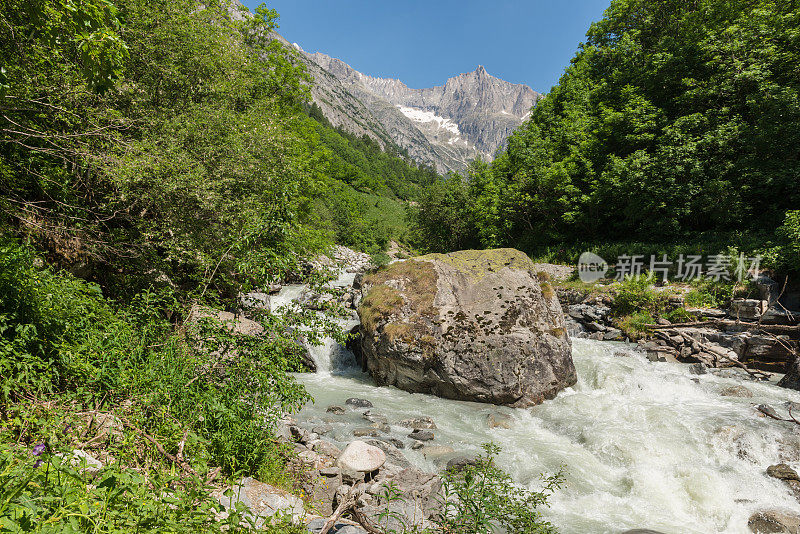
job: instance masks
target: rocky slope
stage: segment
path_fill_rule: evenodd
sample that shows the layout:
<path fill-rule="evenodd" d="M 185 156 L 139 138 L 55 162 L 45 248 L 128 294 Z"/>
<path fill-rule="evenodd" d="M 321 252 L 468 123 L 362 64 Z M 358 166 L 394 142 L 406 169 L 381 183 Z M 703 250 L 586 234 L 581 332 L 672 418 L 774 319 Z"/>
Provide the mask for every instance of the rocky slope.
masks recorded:
<path fill-rule="evenodd" d="M 541 96 L 526 85 L 513 84 L 489 75 L 481 65 L 474 71 L 448 79 L 444 85 L 426 89 L 411 89 L 399 80 L 372 77 L 359 72 L 340 60 L 321 53 L 310 54 L 302 52 L 315 79 L 314 99 L 334 125 L 381 140 L 388 134 L 391 141 L 408 150 L 411 157 L 420 163 L 434 166 L 441 172 L 464 169 L 469 161 L 479 156 L 489 161 L 510 134 L 524 119 Z"/>
<path fill-rule="evenodd" d="M 514 129 L 519 126 L 542 95 L 523 84 L 514 84 L 489 75 L 483 66 L 449 79 L 443 86 L 413 90 L 397 79 L 377 78 L 363 74 L 342 61 L 320 53 L 309 53 L 275 32 L 274 38 L 297 51 L 313 79 L 312 98 L 332 124 L 357 135 L 367 135 L 383 145 L 395 144 L 405 149 L 415 162 L 436 168 L 438 172 L 463 171 L 470 161 L 478 157 L 490 160 Z M 240 20 L 251 15 L 239 0 L 231 0 L 230 14 L 234 19 Z"/>

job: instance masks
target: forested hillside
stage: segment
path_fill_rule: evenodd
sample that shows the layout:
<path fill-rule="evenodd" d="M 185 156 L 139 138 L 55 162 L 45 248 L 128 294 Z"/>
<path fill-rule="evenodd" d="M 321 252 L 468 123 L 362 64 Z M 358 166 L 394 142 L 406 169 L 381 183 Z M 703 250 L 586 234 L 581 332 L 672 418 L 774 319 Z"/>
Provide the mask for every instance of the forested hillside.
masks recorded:
<path fill-rule="evenodd" d="M 638 241 L 653 242 L 717 241 L 753 247 L 781 241 L 774 231 L 787 219 L 787 211 L 800 207 L 800 86 L 800 11 L 796 2 L 703 0 L 696 2 L 672 1 L 614 0 L 601 21 L 595 23 L 557 86 L 535 107 L 529 120 L 511 136 L 506 152 L 491 165 L 475 164 L 466 177 L 457 177 L 434 187 L 423 204 L 420 222 L 421 241 L 438 250 L 505 245 L 536 251 L 548 246 L 557 248 L 580 242 Z"/>
<path fill-rule="evenodd" d="M 308 105 L 310 79 L 294 52 L 271 38 L 278 14 L 261 6 L 253 17 L 233 12 L 230 5 L 186 0 L 86 0 L 2 0 L 0 6 L 0 365 L 0 530 L 154 532 L 219 529 L 207 491 L 207 482 L 236 474 L 281 483 L 287 456 L 271 435 L 276 419 L 309 399 L 288 372 L 302 369 L 296 330 L 311 344 L 325 334 L 341 334 L 330 321 L 313 312 L 261 317 L 262 338 L 234 337 L 201 307 L 236 309 L 240 291 L 263 287 L 300 272 L 298 263 L 337 241 L 376 254 L 392 239 L 403 239 L 406 206 L 439 176 L 371 143 L 334 130 Z M 60 459 L 77 443 L 111 464 L 97 487 L 84 484 L 82 471 Z M 114 440 L 107 434 L 86 446 L 101 420 L 112 422 Z M 236 530 L 241 516 L 232 513 L 227 525 Z M 226 362 L 208 360 L 223 354 Z"/>

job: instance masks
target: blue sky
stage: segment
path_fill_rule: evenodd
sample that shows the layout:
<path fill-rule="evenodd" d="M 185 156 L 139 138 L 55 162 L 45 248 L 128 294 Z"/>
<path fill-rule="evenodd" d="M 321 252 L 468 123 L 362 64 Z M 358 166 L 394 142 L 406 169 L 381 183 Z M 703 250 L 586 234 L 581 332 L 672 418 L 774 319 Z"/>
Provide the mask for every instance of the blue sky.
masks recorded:
<path fill-rule="evenodd" d="M 591 22 L 600 19 L 610 0 L 459 0 L 273 0 L 266 4 L 281 13 L 280 34 L 311 52 L 319 51 L 343 60 L 358 70 L 374 76 L 398 78 L 411 87 L 418 88 L 444 84 L 448 77 L 474 70 L 480 63 L 493 75 L 512 82 L 527 84 L 539 92 L 547 92 L 558 80 L 582 41 Z M 243 0 L 252 11 L 261 0 Z"/>

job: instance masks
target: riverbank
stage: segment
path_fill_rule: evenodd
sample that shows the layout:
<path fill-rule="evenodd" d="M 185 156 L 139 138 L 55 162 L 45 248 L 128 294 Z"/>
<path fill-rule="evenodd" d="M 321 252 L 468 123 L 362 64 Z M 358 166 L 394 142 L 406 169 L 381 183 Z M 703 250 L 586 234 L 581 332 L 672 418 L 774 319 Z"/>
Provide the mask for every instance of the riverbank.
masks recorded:
<path fill-rule="evenodd" d="M 798 502 L 792 484 L 774 476 L 782 463 L 791 471 L 800 467 L 800 435 L 795 424 L 770 418 L 761 411 L 766 406 L 788 419 L 788 407 L 800 402 L 800 393 L 777 387 L 774 381 L 749 380 L 749 374 L 730 368 L 711 368 L 697 375 L 698 367 L 654 355 L 648 344 L 574 337 L 573 356 L 578 372 L 579 382 L 553 399 L 528 410 L 448 400 L 374 385 L 346 348 L 332 343 L 309 349 L 322 372 L 297 376 L 315 400 L 286 422 L 285 439 L 294 446 L 314 475 L 305 492 L 316 496 L 315 511 L 323 516 L 333 510 L 337 495 L 345 491 L 341 470 L 336 470 L 336 453 L 358 440 L 379 448 L 386 454 L 386 467 L 375 476 L 374 483 L 388 482 L 403 472 L 404 493 L 431 495 L 422 489 L 450 463 L 479 455 L 481 443 L 492 441 L 503 447 L 498 462 L 511 473 L 517 483 L 535 490 L 541 473 L 553 473 L 565 466 L 566 484 L 552 498 L 552 505 L 544 515 L 563 532 L 621 532 L 636 528 L 649 528 L 664 532 L 750 532 L 757 519 L 773 508 L 795 510 Z M 381 505 L 375 489 L 363 501 L 366 507 Z M 282 289 L 283 296 L 303 294 L 299 285 Z M 601 298 L 593 306 L 609 304 Z"/>

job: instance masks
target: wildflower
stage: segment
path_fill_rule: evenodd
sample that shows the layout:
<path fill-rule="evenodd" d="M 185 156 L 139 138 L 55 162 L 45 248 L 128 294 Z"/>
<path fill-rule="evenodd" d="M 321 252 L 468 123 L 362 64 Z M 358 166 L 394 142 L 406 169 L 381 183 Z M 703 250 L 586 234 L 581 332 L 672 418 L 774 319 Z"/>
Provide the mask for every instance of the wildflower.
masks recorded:
<path fill-rule="evenodd" d="M 44 453 L 46 449 L 46 445 L 43 443 L 39 443 L 32 448 L 31 452 L 33 456 L 38 457 Z M 37 468 L 43 463 L 43 459 L 38 458 L 32 467 Z"/>

